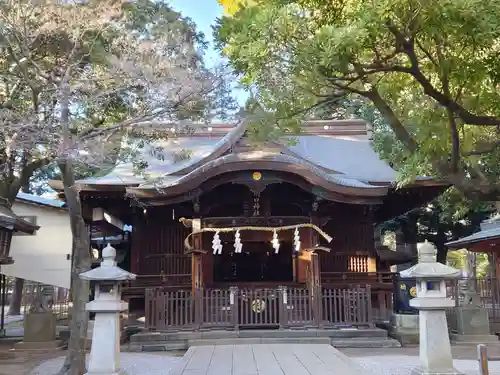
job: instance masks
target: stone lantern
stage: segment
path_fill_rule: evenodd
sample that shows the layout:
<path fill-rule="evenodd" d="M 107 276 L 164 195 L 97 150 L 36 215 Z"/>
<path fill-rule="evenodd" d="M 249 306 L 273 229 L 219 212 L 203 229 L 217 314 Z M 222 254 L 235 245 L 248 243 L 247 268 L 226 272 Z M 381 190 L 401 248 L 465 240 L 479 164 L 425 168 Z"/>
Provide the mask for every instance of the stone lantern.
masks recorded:
<path fill-rule="evenodd" d="M 128 272 L 118 267 L 116 261 L 116 250 L 108 244 L 102 251 L 102 261 L 100 266 L 84 273 L 80 274 L 81 279 L 90 281 L 95 283 L 95 296 L 93 301 L 87 303 L 86 310 L 95 313 L 95 317 L 92 338 L 92 342 L 87 375 L 116 375 L 121 374 L 119 367 L 120 341 L 120 312 L 124 311 L 128 309 L 128 303 L 121 300 L 121 282 L 135 279 L 136 275 Z"/>
<path fill-rule="evenodd" d="M 412 370 L 412 375 L 458 375 L 463 374 L 453 368 L 453 363 L 446 314 L 446 309 L 455 307 L 455 300 L 447 298 L 445 280 L 460 277 L 460 271 L 446 265 L 436 262 L 436 248 L 428 241 L 418 246 L 419 263 L 400 273 L 403 278 L 416 278 L 417 297 L 410 301 L 410 305 L 418 309 L 419 313 L 420 366 Z"/>

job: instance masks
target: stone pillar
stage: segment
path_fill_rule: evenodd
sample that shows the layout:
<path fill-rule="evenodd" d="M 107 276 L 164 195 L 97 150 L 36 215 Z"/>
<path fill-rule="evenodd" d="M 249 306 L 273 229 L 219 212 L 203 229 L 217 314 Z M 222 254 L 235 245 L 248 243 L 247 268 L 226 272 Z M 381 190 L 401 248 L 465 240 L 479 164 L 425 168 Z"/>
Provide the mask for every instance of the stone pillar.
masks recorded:
<path fill-rule="evenodd" d="M 102 251 L 102 261 L 100 266 L 84 273 L 80 274 L 80 278 L 90 281 L 95 282 L 95 297 L 93 301 L 86 304 L 86 310 L 95 313 L 95 317 L 92 335 L 92 342 L 87 375 L 122 375 L 124 371 L 120 371 L 119 357 L 120 353 L 120 312 L 128 310 L 128 303 L 121 300 L 120 282 L 135 279 L 136 275 L 130 273 L 118 267 L 116 261 L 116 250 L 108 244 Z"/>
<path fill-rule="evenodd" d="M 419 263 L 400 273 L 403 278 L 416 278 L 417 297 L 410 301 L 411 306 L 419 309 L 419 329 L 420 365 L 412 370 L 411 375 L 463 375 L 453 367 L 453 363 L 446 314 L 446 309 L 455 307 L 455 300 L 447 298 L 445 279 L 450 278 L 456 278 L 460 276 L 460 271 L 454 268 L 436 262 L 436 248 L 427 241 L 418 247 Z"/>

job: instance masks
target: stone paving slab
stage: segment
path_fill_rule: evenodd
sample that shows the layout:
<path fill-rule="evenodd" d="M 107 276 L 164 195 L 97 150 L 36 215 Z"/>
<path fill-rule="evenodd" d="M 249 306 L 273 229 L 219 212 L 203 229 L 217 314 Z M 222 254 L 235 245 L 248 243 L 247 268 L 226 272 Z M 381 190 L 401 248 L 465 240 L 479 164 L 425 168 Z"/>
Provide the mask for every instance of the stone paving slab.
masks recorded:
<path fill-rule="evenodd" d="M 353 374 L 360 375 L 411 375 L 411 369 L 419 363 L 419 357 L 412 352 L 410 355 L 390 354 L 400 352 L 408 352 L 403 349 L 364 351 L 360 354 L 360 350 L 349 350 L 349 358 L 359 366 L 357 372 L 345 372 L 346 356 L 338 356 L 334 350 L 334 356 L 338 361 L 323 362 L 321 356 L 331 355 L 331 351 L 316 351 L 320 356 L 315 359 L 306 353 L 293 349 L 299 363 L 282 358 L 288 356 L 292 345 L 280 345 L 283 351 L 278 350 L 270 351 L 262 344 L 253 346 L 258 348 L 252 352 L 256 359 L 253 365 L 246 362 L 242 364 L 235 363 L 231 346 L 219 347 L 217 353 L 213 347 L 208 375 L 220 375 L 230 374 L 235 367 L 238 375 L 252 375 L 256 373 L 260 375 L 289 375 L 284 370 L 290 371 L 294 375 L 328 375 L 332 374 L 339 375 Z M 186 361 L 193 356 L 195 350 L 189 350 L 182 359 L 163 354 L 121 353 L 121 369 L 128 375 L 178 375 L 180 369 L 185 368 Z M 29 373 L 28 368 L 24 371 L 7 361 L 0 361 L 0 375 L 54 375 L 61 367 L 65 357 L 60 357 L 46 361 Z M 479 375 L 477 360 L 467 359 L 458 359 L 454 361 L 455 367 L 467 375 Z M 207 375 L 205 370 L 192 365 L 190 369 L 180 374 L 187 375 Z M 500 362 L 492 362 L 490 364 L 490 375 L 500 375 Z M 306 364 L 308 372 L 303 372 Z M 23 362 L 29 362 L 24 358 Z M 350 362 L 351 368 L 354 363 Z"/>
<path fill-rule="evenodd" d="M 373 375 L 371 373 L 330 345 L 322 344 L 254 344 L 249 345 L 237 345 L 197 346 L 191 347 L 181 361 L 173 369 L 170 375 L 339 375 Z"/>

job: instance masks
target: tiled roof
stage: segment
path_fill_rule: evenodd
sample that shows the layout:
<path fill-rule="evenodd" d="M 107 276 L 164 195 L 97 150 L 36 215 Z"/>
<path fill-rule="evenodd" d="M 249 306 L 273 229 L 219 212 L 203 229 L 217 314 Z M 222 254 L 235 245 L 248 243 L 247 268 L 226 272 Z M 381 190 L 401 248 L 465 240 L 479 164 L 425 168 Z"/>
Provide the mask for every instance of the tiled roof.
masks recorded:
<path fill-rule="evenodd" d="M 312 135 L 310 136 L 301 136 L 297 137 L 297 144 L 289 147 L 292 151 L 316 165 L 327 169 L 333 172 L 344 174 L 349 177 L 363 181 L 384 182 L 393 182 L 397 179 L 397 174 L 386 162 L 381 160 L 378 154 L 373 150 L 370 140 L 359 137 L 316 136 Z"/>
<path fill-rule="evenodd" d="M 65 206 L 67 204 L 64 202 L 59 200 L 53 199 L 48 198 L 25 193 L 18 193 L 16 197 L 17 199 L 31 203 L 39 204 L 40 205 L 53 207 L 57 208 L 61 208 Z"/>
<path fill-rule="evenodd" d="M 148 178 L 139 177 L 131 163 L 120 163 L 106 176 L 76 181 L 83 185 L 116 185 L 148 188 L 153 185 L 158 188 L 165 188 L 183 183 L 196 174 L 222 164 L 245 160 L 254 161 L 272 160 L 278 162 L 299 164 L 303 168 L 307 168 L 316 175 L 329 182 L 348 187 L 372 189 L 393 184 L 399 175 L 373 150 L 369 136 L 369 126 L 358 120 L 333 121 L 309 121 L 303 133 L 293 137 L 293 142 L 288 137 L 275 147 L 271 151 L 262 146 L 259 160 L 259 153 L 232 150 L 236 143 L 245 133 L 247 124 L 241 123 L 233 128 L 223 137 L 221 133 L 231 128 L 227 125 L 206 131 L 165 140 L 159 140 L 141 149 L 142 160 L 148 165 L 143 174 Z"/>
<path fill-rule="evenodd" d="M 482 227 L 488 229 L 483 229 L 471 235 L 465 237 L 458 240 L 452 241 L 445 244 L 448 247 L 458 249 L 465 247 L 469 245 L 477 243 L 481 241 L 490 240 L 500 238 L 500 220 L 495 223 L 491 222 L 484 223 L 490 225 L 482 225 Z"/>

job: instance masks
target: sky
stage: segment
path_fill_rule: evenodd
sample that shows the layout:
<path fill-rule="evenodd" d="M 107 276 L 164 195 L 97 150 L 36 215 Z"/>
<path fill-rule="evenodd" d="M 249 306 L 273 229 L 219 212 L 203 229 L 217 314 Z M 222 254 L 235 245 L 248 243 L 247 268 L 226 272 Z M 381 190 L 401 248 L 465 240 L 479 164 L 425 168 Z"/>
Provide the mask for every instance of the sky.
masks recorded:
<path fill-rule="evenodd" d="M 169 3 L 173 8 L 184 16 L 189 17 L 195 22 L 199 30 L 205 34 L 206 40 L 210 42 L 210 45 L 206 54 L 206 62 L 208 66 L 213 66 L 222 60 L 218 52 L 213 49 L 213 42 L 212 31 L 211 27 L 215 22 L 217 18 L 222 16 L 223 12 L 222 8 L 216 0 L 169 0 Z M 244 91 L 235 89 L 234 94 L 239 104 L 243 106 L 248 96 Z"/>
<path fill-rule="evenodd" d="M 217 52 L 213 48 L 213 42 L 211 25 L 215 24 L 216 19 L 222 15 L 223 11 L 222 7 L 218 4 L 217 0 L 169 0 L 170 5 L 184 16 L 190 17 L 196 24 L 199 30 L 203 32 L 206 38 L 211 44 L 207 54 L 207 64 L 211 65 L 221 59 L 220 58 Z"/>

